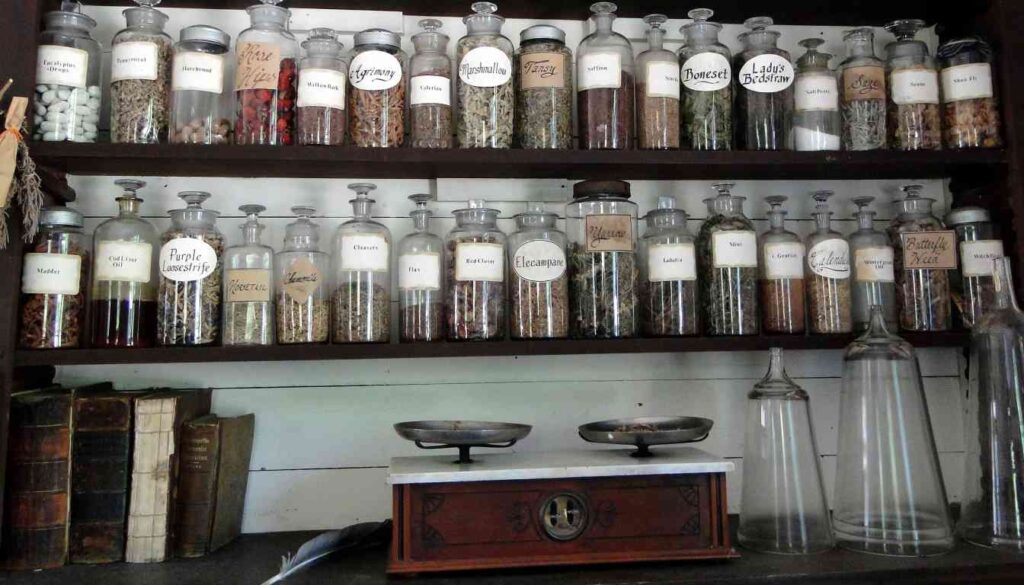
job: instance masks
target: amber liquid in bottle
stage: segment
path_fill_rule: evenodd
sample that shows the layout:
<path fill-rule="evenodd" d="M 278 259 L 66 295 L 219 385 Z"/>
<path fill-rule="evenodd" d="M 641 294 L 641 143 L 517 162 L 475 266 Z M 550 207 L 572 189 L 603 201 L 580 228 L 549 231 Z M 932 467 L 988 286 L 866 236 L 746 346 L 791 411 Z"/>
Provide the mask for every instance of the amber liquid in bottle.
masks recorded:
<path fill-rule="evenodd" d="M 94 300 L 91 307 L 92 323 L 92 346 L 100 348 L 129 347 L 152 347 L 156 334 L 156 301 L 107 299 L 105 300 Z"/>

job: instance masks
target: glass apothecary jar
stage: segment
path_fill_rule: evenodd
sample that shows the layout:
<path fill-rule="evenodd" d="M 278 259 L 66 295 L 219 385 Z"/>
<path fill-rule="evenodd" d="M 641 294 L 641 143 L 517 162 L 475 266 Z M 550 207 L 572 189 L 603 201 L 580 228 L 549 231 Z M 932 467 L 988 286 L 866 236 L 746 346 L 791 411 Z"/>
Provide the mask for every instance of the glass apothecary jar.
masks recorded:
<path fill-rule="evenodd" d="M 517 230 L 508 236 L 509 296 L 511 337 L 515 339 L 562 338 L 568 337 L 569 310 L 568 283 L 569 279 L 566 253 L 567 235 L 556 227 L 558 217 L 556 213 L 547 212 L 542 202 L 529 202 L 525 212 L 515 216 Z"/>
<path fill-rule="evenodd" d="M 685 44 L 679 49 L 681 92 L 681 148 L 695 150 L 731 150 L 733 143 L 733 114 L 732 53 L 718 38 L 722 25 L 708 20 L 713 16 L 713 10 L 698 7 L 687 14 L 694 21 L 680 28 L 685 38 Z"/>
<path fill-rule="evenodd" d="M 664 48 L 665 31 L 662 27 L 669 18 L 663 14 L 649 14 L 643 20 L 649 27 L 647 34 L 648 48 L 636 57 L 636 89 L 638 148 L 654 150 L 677 149 L 680 144 L 680 65 L 676 54 Z"/>
<path fill-rule="evenodd" d="M 168 16 L 154 8 L 161 0 L 135 0 L 137 7 L 124 10 L 127 27 L 116 34 L 112 41 L 110 94 L 111 98 L 111 142 L 116 143 L 132 143 L 152 144 L 167 141 L 170 110 L 169 106 L 174 42 L 164 31 Z"/>
<path fill-rule="evenodd" d="M 720 183 L 713 186 L 719 194 L 704 201 L 708 209 L 708 218 L 702 226 L 697 239 L 699 278 L 704 315 L 703 321 L 706 334 L 714 336 L 735 335 L 756 335 L 759 330 L 757 291 L 758 271 L 758 240 L 753 223 L 742 213 L 745 197 L 731 195 L 732 183 Z"/>
<path fill-rule="evenodd" d="M 505 19 L 496 14 L 497 5 L 489 2 L 476 2 L 471 6 L 474 13 L 463 19 L 467 27 L 467 35 L 458 40 L 456 51 L 458 74 L 457 84 L 458 107 L 456 129 L 459 148 L 511 148 L 513 139 L 515 95 L 513 86 L 512 59 L 514 47 L 511 41 L 500 32 Z"/>
<path fill-rule="evenodd" d="M 291 14 L 289 10 L 277 5 L 283 0 L 260 0 L 261 4 L 251 6 L 247 9 L 252 25 L 238 36 L 235 49 L 236 65 L 234 89 L 236 96 L 235 140 L 237 144 L 284 145 L 295 144 L 295 118 L 298 45 L 294 35 L 286 28 Z"/>
<path fill-rule="evenodd" d="M 946 230 L 942 222 L 932 214 L 933 199 L 921 197 L 923 187 L 919 185 L 907 185 L 902 188 L 906 197 L 894 203 L 898 216 L 890 224 L 889 236 L 894 248 L 894 264 L 900 329 L 908 331 L 943 331 L 951 328 L 951 305 L 950 272 L 957 268 L 956 232 Z"/>
<path fill-rule="evenodd" d="M 232 124 L 226 111 L 224 100 L 224 85 L 225 57 L 230 45 L 230 36 L 216 27 L 204 25 L 195 25 L 181 29 L 179 42 L 175 46 L 175 53 L 172 66 L 170 136 L 170 143 L 195 144 L 227 144 L 231 142 Z"/>
<path fill-rule="evenodd" d="M 33 120 L 34 140 L 49 141 L 97 142 L 102 92 L 100 88 L 102 49 L 90 34 L 97 24 L 95 20 L 82 13 L 80 3 L 65 0 L 61 4 L 61 10 L 48 12 L 44 16 L 44 29 L 39 38 L 35 86 Z"/>
<path fill-rule="evenodd" d="M 97 227 L 93 236 L 94 257 L 91 302 L 91 346 L 99 348 L 126 347 L 151 347 L 155 343 L 157 308 L 157 284 L 156 271 L 160 246 L 158 233 L 153 225 L 139 216 L 142 199 L 138 198 L 137 191 L 146 185 L 144 181 L 123 179 L 115 182 L 124 192 L 116 199 L 119 211 L 116 217 L 106 220 Z"/>
<path fill-rule="evenodd" d="M 789 53 L 776 45 L 781 33 L 767 28 L 773 24 L 771 17 L 752 17 L 744 23 L 749 30 L 738 36 L 744 48 L 736 57 L 738 83 L 736 108 L 737 124 L 737 142 L 743 150 L 792 150 L 792 122 L 794 103 L 794 85 L 795 74 Z"/>
<path fill-rule="evenodd" d="M 277 340 L 279 344 L 325 343 L 329 341 L 330 331 L 330 256 L 319 249 L 319 227 L 311 221 L 316 211 L 311 206 L 295 206 L 290 209 L 297 219 L 286 227 L 283 250 L 275 256 L 276 271 L 275 286 Z"/>
<path fill-rule="evenodd" d="M 310 31 L 308 39 L 301 44 L 307 55 L 299 62 L 297 89 L 297 119 L 298 141 L 300 145 L 344 145 L 347 122 L 346 97 L 346 77 L 348 66 L 342 55 L 343 44 L 338 41 L 336 31 L 328 28 L 317 28 Z"/>
<path fill-rule="evenodd" d="M 887 145 L 886 79 L 884 62 L 874 55 L 874 29 L 867 27 L 847 31 L 844 36 L 847 56 L 839 65 L 842 119 L 842 145 L 844 150 L 857 151 L 884 149 Z"/>
<path fill-rule="evenodd" d="M 760 258 L 762 325 L 765 333 L 774 334 L 802 333 L 805 329 L 805 247 L 799 236 L 785 228 L 785 218 L 788 212 L 781 206 L 788 198 L 784 196 L 770 196 L 765 198 L 770 207 L 768 214 L 770 228 L 760 237 Z"/>
<path fill-rule="evenodd" d="M 954 209 L 947 215 L 945 223 L 956 232 L 960 260 L 959 271 L 960 278 L 954 298 L 959 309 L 965 328 L 971 328 L 995 303 L 995 285 L 993 279 L 994 260 L 1004 257 L 1004 249 L 1003 242 L 995 237 L 995 230 L 988 210 L 980 207 L 968 206 Z"/>
<path fill-rule="evenodd" d="M 274 341 L 274 309 L 273 294 L 274 252 L 272 248 L 263 244 L 260 237 L 265 227 L 258 220 L 258 215 L 267 209 L 261 205 L 247 204 L 238 208 L 247 218 L 241 227 L 244 242 L 240 245 L 229 247 L 225 250 L 223 260 L 224 281 L 223 302 L 223 346 L 245 345 L 271 345 Z"/>
<path fill-rule="evenodd" d="M 655 337 L 699 335 L 698 312 L 698 290 L 695 239 L 687 228 L 687 214 L 682 209 L 678 209 L 675 197 L 663 197 L 658 199 L 658 208 L 650 211 L 645 218 L 646 230 L 640 242 L 640 255 L 644 259 L 642 275 L 644 285 L 642 294 L 644 335 Z"/>
<path fill-rule="evenodd" d="M 808 319 L 811 334 L 829 334 L 848 333 L 853 330 L 852 326 L 850 274 L 850 249 L 848 241 L 838 232 L 831 228 L 831 213 L 827 201 L 835 194 L 831 191 L 822 190 L 814 193 L 815 209 L 813 215 L 817 229 L 807 237 L 807 243 Z"/>
<path fill-rule="evenodd" d="M 635 99 L 635 70 L 632 46 L 627 38 L 611 29 L 615 17 L 616 5 L 610 2 L 598 2 L 591 5 L 595 30 L 582 40 L 577 51 L 577 109 L 579 145 L 581 149 L 629 149 L 633 147 Z"/>
<path fill-rule="evenodd" d="M 445 248 L 444 240 L 429 230 L 429 221 L 433 214 L 427 204 L 436 198 L 430 194 L 414 194 L 408 198 L 417 205 L 410 215 L 413 221 L 414 231 L 403 238 L 398 245 L 398 272 L 400 303 L 400 338 L 402 342 L 438 341 L 444 338 L 444 299 L 442 271 L 442 260 Z"/>
<path fill-rule="evenodd" d="M 389 230 L 381 223 L 370 218 L 374 200 L 369 198 L 369 193 L 377 188 L 373 183 L 356 183 L 348 186 L 356 193 L 356 198 L 350 201 L 353 207 L 354 218 L 338 226 L 333 245 L 334 278 L 332 339 L 336 343 L 363 342 L 387 342 L 390 338 L 390 254 L 392 238 Z"/>
<path fill-rule="evenodd" d="M 857 197 L 852 200 L 858 209 L 855 215 L 859 228 L 848 237 L 853 266 L 851 289 L 851 308 L 853 327 L 859 332 L 867 329 L 870 321 L 870 310 L 872 306 L 879 306 L 887 328 L 898 329 L 896 289 L 894 267 L 894 250 L 887 234 L 876 229 L 874 225 L 876 212 L 867 207 L 874 201 L 874 197 Z"/>
<path fill-rule="evenodd" d="M 28 349 L 49 349 L 81 347 L 84 336 L 86 292 L 89 281 L 89 255 L 87 238 L 82 231 L 83 217 L 79 212 L 65 207 L 47 207 L 40 212 L 38 235 L 24 254 L 21 287 L 21 316 L 19 346 Z"/>
<path fill-rule="evenodd" d="M 992 49 L 985 41 L 977 38 L 963 38 L 945 42 L 937 51 L 941 73 L 943 108 L 943 130 L 945 147 L 953 149 L 972 148 L 999 148 L 1003 146 L 1001 135 L 1001 118 L 993 80 Z"/>
<path fill-rule="evenodd" d="M 410 60 L 410 78 L 409 82 L 410 102 L 410 145 L 415 148 L 451 148 L 453 144 L 452 83 L 452 63 L 447 53 L 449 37 L 441 32 L 442 22 L 436 19 L 424 19 L 418 23 L 423 30 L 412 37 L 415 51 Z"/>
<path fill-rule="evenodd" d="M 199 191 L 185 191 L 178 195 L 186 204 L 185 208 L 168 211 L 173 225 L 162 234 L 159 261 L 160 278 L 157 299 L 157 342 L 161 345 L 206 345 L 216 343 L 221 330 L 222 276 L 222 261 L 224 250 L 224 238 L 215 225 L 219 213 L 201 206 L 212 195 Z"/>
<path fill-rule="evenodd" d="M 630 200 L 630 184 L 622 181 L 589 180 L 574 184 L 574 199 L 566 207 L 566 222 L 570 245 L 570 278 L 571 336 L 578 338 L 617 338 L 632 337 L 639 334 L 641 313 L 639 304 L 640 284 L 640 264 L 637 258 L 637 205 Z"/>
<path fill-rule="evenodd" d="M 797 60 L 796 65 L 794 96 L 793 135 L 795 151 L 835 151 L 840 149 L 841 142 L 840 131 L 839 93 L 836 74 L 827 66 L 833 55 L 817 51 L 819 47 L 824 44 L 824 40 L 820 38 L 803 39 L 799 44 L 806 49 L 806 53 Z"/>
<path fill-rule="evenodd" d="M 939 104 L 939 82 L 936 64 L 924 42 L 915 39 L 917 32 L 926 26 L 923 20 L 910 19 L 894 21 L 886 25 L 885 29 L 896 36 L 897 40 L 886 46 L 887 85 L 889 92 L 888 113 L 889 147 L 896 150 L 936 150 L 941 148 L 941 139 Z"/>
<path fill-rule="evenodd" d="M 404 143 L 407 81 L 405 74 L 407 58 L 401 48 L 399 34 L 383 29 L 368 29 L 355 34 L 349 67 L 349 91 L 348 95 L 349 115 L 349 138 L 353 145 L 363 147 L 398 147 Z"/>
<path fill-rule="evenodd" d="M 520 47 L 516 50 L 514 64 L 516 73 L 515 140 L 517 146 L 526 149 L 572 149 L 573 134 L 572 115 L 574 93 L 572 52 L 565 44 L 565 32 L 557 27 L 548 25 L 534 25 L 520 32 Z"/>
<path fill-rule="evenodd" d="M 468 200 L 468 207 L 453 211 L 457 225 L 446 235 L 446 315 L 448 339 L 452 341 L 477 341 L 503 338 L 505 330 L 505 264 L 506 236 L 497 226 L 498 210 L 485 207 L 484 200 Z"/>

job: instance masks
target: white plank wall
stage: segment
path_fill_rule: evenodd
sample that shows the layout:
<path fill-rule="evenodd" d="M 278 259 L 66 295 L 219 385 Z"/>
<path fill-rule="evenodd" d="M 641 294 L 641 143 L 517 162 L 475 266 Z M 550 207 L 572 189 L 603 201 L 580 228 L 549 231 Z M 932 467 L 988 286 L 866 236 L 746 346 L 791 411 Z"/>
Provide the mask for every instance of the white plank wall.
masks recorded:
<path fill-rule="evenodd" d="M 417 454 L 414 446 L 396 437 L 390 425 L 403 420 L 449 418 L 520 421 L 534 425 L 534 432 L 515 449 L 529 451 L 592 447 L 580 442 L 574 428 L 584 422 L 622 416 L 681 414 L 711 417 L 717 425 L 702 448 L 736 461 L 739 469 L 730 478 L 730 510 L 739 512 L 746 394 L 767 367 L 766 353 L 736 353 L 477 358 L 332 362 L 61 367 L 58 380 L 70 384 L 112 379 L 121 389 L 165 384 L 174 387 L 213 386 L 215 411 L 226 416 L 255 412 L 257 425 L 244 525 L 245 532 L 336 528 L 353 522 L 386 518 L 390 513 L 389 492 L 384 480 L 389 457 Z M 179 207 L 176 191 L 199 189 L 214 193 L 208 207 L 224 213 L 218 224 L 232 245 L 240 241 L 238 205 L 255 202 L 267 205 L 265 242 L 279 249 L 292 204 L 315 204 L 325 250 L 337 225 L 351 217 L 349 180 L 305 180 L 145 177 L 143 214 L 163 229 L 167 228 L 166 210 Z M 430 191 L 438 196 L 434 231 L 443 235 L 454 224 L 450 213 L 470 198 L 483 198 L 502 211 L 501 228 L 513 231 L 512 215 L 524 209 L 526 200 L 543 200 L 562 215 L 573 183 L 560 180 L 380 180 L 375 215 L 390 228 L 396 241 L 410 230 L 408 194 Z M 809 192 L 821 188 L 835 189 L 836 228 L 845 233 L 853 230 L 851 197 L 868 194 L 878 197 L 879 228 L 891 217 L 891 203 L 903 181 L 742 181 L 734 191 L 749 198 L 745 210 L 764 230 L 765 195 L 790 195 L 791 229 L 805 235 L 813 228 Z M 962 484 L 964 361 L 957 349 L 930 349 L 920 352 L 929 406 L 950 498 L 958 499 Z M 829 491 L 833 483 L 842 353 L 838 351 L 788 352 L 788 373 L 811 394 L 811 410 Z M 298 10 L 292 26 L 299 33 L 313 26 L 335 26 L 348 34 L 373 25 L 403 32 L 406 44 L 420 17 L 396 13 Z M 694 219 L 690 227 L 695 233 L 707 212 L 701 200 L 711 195 L 710 181 L 642 181 L 633 183 L 634 197 L 643 213 L 655 206 L 658 195 L 673 194 Z M 89 230 L 115 211 L 113 177 L 72 177 Z M 201 10 L 167 10 L 171 17 L 168 30 L 175 38 L 180 27 L 195 23 L 216 23 L 234 36 L 247 25 L 244 13 Z M 809 35 L 824 36 L 829 51 L 842 55 L 841 27 L 782 27 L 782 46 L 798 54 L 796 42 Z M 100 23 L 95 37 L 109 49 L 109 39 L 122 25 L 119 8 L 86 8 Z M 949 199 L 944 181 L 925 181 L 926 192 L 944 213 Z M 574 48 L 588 26 L 582 21 L 561 21 Z M 624 19 L 615 26 L 638 42 L 644 25 L 637 19 Z M 447 18 L 444 24 L 453 41 L 465 30 L 459 19 Z M 504 30 L 512 38 L 535 21 L 511 20 Z M 737 25 L 728 25 L 721 38 L 736 51 Z M 683 21 L 673 20 L 668 28 L 674 32 Z"/>

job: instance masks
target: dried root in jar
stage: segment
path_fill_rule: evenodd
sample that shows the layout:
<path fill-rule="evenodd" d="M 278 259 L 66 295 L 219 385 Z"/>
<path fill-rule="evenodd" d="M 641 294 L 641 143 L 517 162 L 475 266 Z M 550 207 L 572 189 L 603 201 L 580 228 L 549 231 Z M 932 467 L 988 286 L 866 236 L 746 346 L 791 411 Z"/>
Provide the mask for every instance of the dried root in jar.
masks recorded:
<path fill-rule="evenodd" d="M 638 294 L 639 272 L 634 252 L 587 252 L 581 245 L 573 244 L 570 251 L 570 263 L 572 283 L 571 300 L 571 318 L 574 337 L 586 338 L 634 337 L 638 330 L 640 314 Z"/>
<path fill-rule="evenodd" d="M 386 90 L 362 90 L 349 86 L 349 135 L 353 145 L 361 147 L 394 147 L 401 146 L 404 140 L 405 123 L 404 116 L 406 93 L 406 83 L 404 78 L 398 84 Z"/>
<path fill-rule="evenodd" d="M 512 336 L 516 338 L 565 338 L 568 334 L 568 276 L 564 274 L 555 280 L 544 282 L 538 282 L 516 277 L 510 287 L 510 299 Z"/>

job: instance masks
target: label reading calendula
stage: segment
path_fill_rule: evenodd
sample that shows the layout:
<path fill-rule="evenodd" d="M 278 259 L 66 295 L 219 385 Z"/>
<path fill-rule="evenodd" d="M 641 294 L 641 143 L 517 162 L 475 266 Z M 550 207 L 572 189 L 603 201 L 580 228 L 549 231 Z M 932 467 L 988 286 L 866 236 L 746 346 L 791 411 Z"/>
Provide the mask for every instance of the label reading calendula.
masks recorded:
<path fill-rule="evenodd" d="M 28 294 L 78 295 L 80 291 L 81 265 L 81 256 L 70 254 L 36 253 L 27 253 L 23 259 L 22 285 L 21 292 Z"/>
<path fill-rule="evenodd" d="M 157 79 L 159 64 L 157 43 L 139 41 L 137 42 L 122 42 L 114 45 L 112 50 L 111 65 L 111 81 L 116 82 L 124 80 L 147 80 L 152 81 Z"/>
<path fill-rule="evenodd" d="M 804 266 L 805 248 L 803 244 L 799 242 L 767 243 L 764 248 L 765 275 L 767 279 L 773 280 L 784 279 L 802 279 L 804 275 Z"/>
<path fill-rule="evenodd" d="M 565 88 L 566 56 L 561 53 L 545 53 L 525 53 L 520 56 L 520 69 L 521 89 L 558 88 Z"/>
<path fill-rule="evenodd" d="M 577 66 L 578 88 L 580 92 L 592 89 L 618 89 L 621 85 L 621 56 L 617 53 L 593 53 L 578 57 Z"/>
<path fill-rule="evenodd" d="M 749 268 L 758 266 L 756 235 L 754 231 L 720 231 L 712 234 L 712 264 L 714 268 Z"/>
<path fill-rule="evenodd" d="M 271 274 L 269 270 L 263 269 L 237 269 L 226 271 L 225 280 L 225 302 L 269 302 L 271 298 Z"/>
<path fill-rule="evenodd" d="M 105 240 L 97 243 L 95 253 L 95 271 L 94 278 L 98 281 L 108 281 L 141 283 L 146 284 L 151 280 L 152 260 L 152 245 L 145 242 L 134 242 Z"/>
<path fill-rule="evenodd" d="M 977 241 L 968 241 L 960 243 L 963 277 L 992 276 L 994 268 L 993 260 L 1004 257 L 1004 248 L 1001 240 L 981 240 Z"/>
<path fill-rule="evenodd" d="M 421 254 L 406 254 L 399 257 L 398 267 L 399 273 L 399 290 L 440 290 L 440 270 L 441 260 L 439 254 L 423 253 Z"/>
<path fill-rule="evenodd" d="M 648 250 L 648 281 L 653 282 L 682 281 L 693 281 L 697 279 L 696 270 L 695 249 L 693 243 L 678 243 L 653 245 Z"/>
<path fill-rule="evenodd" d="M 895 281 L 894 270 L 894 249 L 888 246 L 864 248 L 857 250 L 854 255 L 854 279 L 858 282 L 876 282 L 887 283 Z"/>
<path fill-rule="evenodd" d="M 848 279 L 850 274 L 849 244 L 845 239 L 835 238 L 820 242 L 812 247 L 807 256 L 808 266 L 813 274 L 826 278 L 835 279 Z"/>
<path fill-rule="evenodd" d="M 504 282 L 504 248 L 501 244 L 481 243 L 467 243 L 457 243 L 455 253 L 455 279 L 460 282 L 473 281 Z"/>

